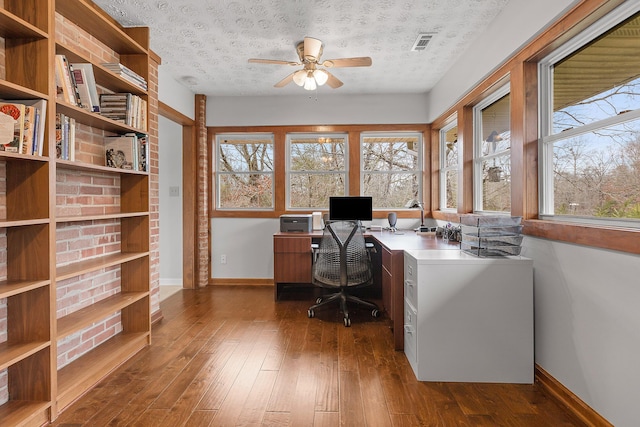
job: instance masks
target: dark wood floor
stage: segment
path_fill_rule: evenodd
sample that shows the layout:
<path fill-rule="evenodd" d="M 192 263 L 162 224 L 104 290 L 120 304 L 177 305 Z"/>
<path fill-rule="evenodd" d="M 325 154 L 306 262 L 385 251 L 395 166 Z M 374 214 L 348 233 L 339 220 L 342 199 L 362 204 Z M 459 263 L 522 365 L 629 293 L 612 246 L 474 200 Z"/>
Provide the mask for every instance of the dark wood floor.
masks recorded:
<path fill-rule="evenodd" d="M 299 294 L 275 303 L 272 289 L 267 287 L 209 287 L 205 289 L 181 291 L 160 303 L 165 318 L 153 330 L 153 343 L 105 379 L 91 391 L 64 411 L 53 425 L 62 426 L 275 426 L 572 426 L 581 424 L 534 385 L 447 383 L 417 382 L 403 352 L 394 351 L 385 319 L 372 319 L 367 311 L 352 312 L 352 327 L 344 328 L 340 314 L 332 309 L 318 313 L 315 319 L 307 319 L 306 311 L 314 298 L 312 294 Z"/>

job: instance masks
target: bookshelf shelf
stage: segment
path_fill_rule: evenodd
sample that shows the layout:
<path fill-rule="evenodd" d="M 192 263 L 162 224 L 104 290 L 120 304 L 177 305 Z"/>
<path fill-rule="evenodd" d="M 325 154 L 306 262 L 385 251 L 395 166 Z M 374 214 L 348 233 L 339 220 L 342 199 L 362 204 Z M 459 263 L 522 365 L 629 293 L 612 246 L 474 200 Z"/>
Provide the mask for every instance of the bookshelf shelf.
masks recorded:
<path fill-rule="evenodd" d="M 97 9 L 93 4 L 83 0 L 56 0 L 55 4 L 56 8 L 56 12 L 69 19 L 85 30 L 89 32 L 104 43 L 122 54 L 148 54 L 148 30 L 142 27 L 126 29 L 122 29 L 116 24 L 114 20 L 101 10 Z"/>
<path fill-rule="evenodd" d="M 58 389 L 57 402 L 59 406 L 63 408 L 73 401 L 104 376 L 148 344 L 150 337 L 150 332 L 132 332 L 130 333 L 120 333 L 98 347 L 58 371 Z"/>
<path fill-rule="evenodd" d="M 98 86 L 108 87 L 112 92 L 127 92 L 143 96 L 147 94 L 147 92 L 138 86 L 115 74 L 103 66 L 99 63 L 96 63 L 89 58 L 74 49 L 73 47 L 67 46 L 59 42 L 56 45 L 56 53 L 64 55 L 72 63 L 91 63 L 93 67 L 95 79 Z"/>
<path fill-rule="evenodd" d="M 38 352 L 49 347 L 51 342 L 45 341 L 41 342 L 30 342 L 8 343 L 7 342 L 0 344 L 0 370 L 2 370 L 21 361 Z"/>
<path fill-rule="evenodd" d="M 73 105 L 63 102 L 57 101 L 57 111 L 75 119 L 80 123 L 90 126 L 94 128 L 116 133 L 141 132 L 146 132 L 105 117 Z"/>
<path fill-rule="evenodd" d="M 149 294 L 146 292 L 127 292 L 114 295 L 63 317 L 58 320 L 58 340 L 79 331 L 97 321 L 105 317 L 137 302 Z"/>
<path fill-rule="evenodd" d="M 0 299 L 4 298 L 8 298 L 12 296 L 50 285 L 50 280 L 16 280 L 10 281 L 4 280 L 0 282 Z"/>
<path fill-rule="evenodd" d="M 121 252 L 81 261 L 71 264 L 59 267 L 56 270 L 56 280 L 60 281 L 98 270 L 104 268 L 112 267 L 118 265 L 144 257 L 148 256 L 149 252 L 139 252 L 123 253 Z"/>
<path fill-rule="evenodd" d="M 42 425 L 48 422 L 49 418 L 48 411 L 51 405 L 51 401 L 35 401 L 11 400 L 0 407 L 0 419 L 9 426 L 26 425 Z"/>
<path fill-rule="evenodd" d="M 109 167 L 101 165 L 97 165 L 76 161 L 57 159 L 56 162 L 59 168 L 87 171 L 104 172 L 122 175 L 143 176 L 147 176 L 149 172 L 143 171 L 139 171 Z"/>
<path fill-rule="evenodd" d="M 32 89 L 9 81 L 0 79 L 0 93 L 2 94 L 2 98 L 7 100 L 16 99 L 48 99 L 48 95 L 44 93 Z"/>
<path fill-rule="evenodd" d="M 148 216 L 150 212 L 132 212 L 130 213 L 120 213 L 97 215 L 70 216 L 64 217 L 59 217 L 55 219 L 57 223 L 81 222 L 88 221 L 98 221 L 114 219 L 141 218 Z"/>
<path fill-rule="evenodd" d="M 143 99 L 146 108 L 139 116 L 149 119 L 149 106 L 156 96 L 101 65 L 101 61 L 121 63 L 148 81 L 156 76 L 155 63 L 150 60 L 148 27 L 124 28 L 90 0 L 0 0 L 0 54 L 3 58 L 3 75 L 0 79 L 0 100 L 46 100 L 34 103 L 45 113 L 42 156 L 0 152 L 0 209 L 0 298 L 7 302 L 0 315 L 0 334 L 6 339 L 0 346 L 0 377 L 4 378 L 4 400 L 0 400 L 0 425 L 43 425 L 58 418 L 60 411 L 94 385 L 107 374 L 150 343 L 151 331 L 150 173 L 145 171 L 123 170 L 104 166 L 105 137 L 129 133 L 149 133 L 59 100 L 55 74 L 56 54 L 64 54 L 71 63 L 91 63 L 100 93 L 131 93 Z M 58 112 L 75 120 L 76 162 L 56 158 L 56 116 Z M 118 322 L 109 330 L 105 341 L 75 360 L 73 354 L 84 350 L 61 340 L 77 332 L 87 333 L 91 343 L 93 326 L 114 320 Z M 63 309 L 66 286 L 81 288 L 82 300 L 73 302 L 79 309 L 57 320 L 57 314 Z M 97 302 L 90 298 L 93 291 L 112 288 L 116 294 Z M 90 241 L 92 251 L 78 248 Z M 99 58 L 90 52 L 100 52 Z M 89 258 L 98 253 L 108 254 Z"/>
<path fill-rule="evenodd" d="M 5 37 L 32 39 L 47 39 L 48 35 L 47 33 L 11 13 L 4 9 L 0 9 L 0 37 L 7 38 Z"/>

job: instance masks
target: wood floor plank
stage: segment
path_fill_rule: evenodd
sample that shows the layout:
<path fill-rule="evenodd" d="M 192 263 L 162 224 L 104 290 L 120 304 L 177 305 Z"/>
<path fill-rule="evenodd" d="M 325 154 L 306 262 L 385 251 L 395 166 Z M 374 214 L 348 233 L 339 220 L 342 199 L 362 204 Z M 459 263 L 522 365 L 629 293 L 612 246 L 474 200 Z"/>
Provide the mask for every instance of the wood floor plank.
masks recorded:
<path fill-rule="evenodd" d="M 191 427 L 209 427 L 212 423 L 215 416 L 216 411 L 211 411 L 197 410 L 192 413 L 187 421 L 184 425 Z"/>
<path fill-rule="evenodd" d="M 261 425 L 265 415 L 267 405 L 277 377 L 277 372 L 272 370 L 261 370 L 258 374 L 256 380 L 248 394 L 240 415 L 238 419 L 238 425 L 249 426 L 256 426 Z"/>
<path fill-rule="evenodd" d="M 366 425 L 365 411 L 362 393 L 360 386 L 359 375 L 357 371 L 340 371 L 340 425 L 358 427 Z"/>
<path fill-rule="evenodd" d="M 417 381 L 404 353 L 393 350 L 392 336 L 385 321 L 362 314 L 353 317 L 351 328 L 345 328 L 337 311 L 310 320 L 305 313 L 315 298 L 301 294 L 274 302 L 272 287 L 215 286 L 194 290 L 184 290 L 162 302 L 164 318 L 153 327 L 152 345 L 142 350 L 60 414 L 53 426 L 81 426 L 190 427 L 232 425 L 257 425 L 271 427 L 308 425 L 323 426 L 496 426 L 523 427 L 583 425 L 535 385 L 439 383 Z"/>
<path fill-rule="evenodd" d="M 230 390 L 248 357 L 258 335 L 260 331 L 260 325 L 254 322 L 244 320 L 237 322 L 236 327 L 237 331 L 230 335 L 231 342 L 239 341 L 231 356 L 219 373 L 211 387 L 207 391 L 198 404 L 197 409 L 202 410 L 219 410 L 223 404 Z M 219 412 L 216 417 L 220 416 Z"/>
<path fill-rule="evenodd" d="M 315 410 L 318 412 L 326 412 L 333 413 L 339 411 L 339 367 L 338 336 L 337 325 L 325 322 L 321 340 L 321 348 L 319 364 L 317 368 L 318 372 Z"/>
<path fill-rule="evenodd" d="M 240 370 L 223 401 L 216 415 L 215 421 L 216 425 L 238 425 L 238 421 L 241 417 L 244 407 L 247 403 L 251 391 L 258 380 L 260 369 L 268 352 L 271 343 L 276 337 L 275 331 L 271 330 L 264 330 L 264 323 L 254 322 L 255 326 L 260 329 L 256 337 L 251 334 L 247 334 L 243 339 L 239 346 L 243 346 L 245 339 L 247 343 L 248 354 Z M 251 341 L 253 345 L 249 348 Z"/>

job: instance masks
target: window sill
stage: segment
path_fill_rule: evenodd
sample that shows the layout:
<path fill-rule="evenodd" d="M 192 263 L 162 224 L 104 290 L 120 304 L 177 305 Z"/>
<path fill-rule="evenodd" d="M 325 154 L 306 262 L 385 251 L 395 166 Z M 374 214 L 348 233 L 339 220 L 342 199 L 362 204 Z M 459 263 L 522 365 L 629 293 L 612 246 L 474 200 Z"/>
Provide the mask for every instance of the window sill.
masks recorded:
<path fill-rule="evenodd" d="M 640 230 L 631 228 L 599 226 L 591 224 L 582 224 L 567 222 L 540 220 L 523 220 L 523 234 L 530 236 L 594 247 L 636 254 L 640 254 Z"/>

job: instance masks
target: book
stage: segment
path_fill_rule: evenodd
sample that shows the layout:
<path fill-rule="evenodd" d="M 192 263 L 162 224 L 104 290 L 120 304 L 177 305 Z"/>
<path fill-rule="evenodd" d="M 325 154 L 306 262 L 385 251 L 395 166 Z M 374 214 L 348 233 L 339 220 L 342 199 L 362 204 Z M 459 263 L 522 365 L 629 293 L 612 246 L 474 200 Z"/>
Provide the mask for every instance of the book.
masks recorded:
<path fill-rule="evenodd" d="M 33 141 L 35 128 L 36 112 L 36 108 L 30 105 L 28 106 L 25 105 L 23 128 L 23 132 L 21 148 L 21 153 L 30 155 L 32 154 L 33 146 L 34 142 Z"/>
<path fill-rule="evenodd" d="M 33 106 L 35 109 L 35 115 L 32 148 L 31 153 L 26 153 L 42 156 L 44 144 L 44 139 L 46 119 L 47 104 L 47 100 L 43 99 L 23 99 L 19 100 L 13 100 L 10 102 L 22 104 L 26 106 Z"/>
<path fill-rule="evenodd" d="M 64 65 L 65 65 L 67 72 L 66 76 L 70 82 L 72 102 L 71 103 L 77 106 L 81 106 L 80 94 L 77 87 L 74 76 L 74 72 L 73 68 L 71 64 L 63 54 L 62 56 Z"/>
<path fill-rule="evenodd" d="M 56 116 L 55 128 L 56 128 L 55 132 L 56 148 L 56 158 L 64 159 L 63 155 L 65 150 L 64 149 L 64 137 L 63 132 L 65 117 L 63 113 L 57 113 Z"/>
<path fill-rule="evenodd" d="M 121 135 L 123 136 L 105 137 L 105 166 L 122 169 L 135 170 L 135 136 L 127 135 Z"/>
<path fill-rule="evenodd" d="M 82 79 L 82 83 L 78 83 L 77 78 L 76 81 L 82 99 L 84 90 L 81 86 L 85 86 L 89 96 L 89 101 L 85 101 L 90 105 L 90 111 L 95 112 L 100 112 L 100 100 L 97 89 L 93 67 L 93 65 L 89 63 L 72 63 L 74 70 L 74 75 L 75 77 L 79 71 Z M 83 105 L 84 107 L 84 100 Z"/>
<path fill-rule="evenodd" d="M 24 129 L 24 123 L 25 105 L 11 102 L 0 102 L 0 150 L 9 152 L 18 153 L 22 153 L 22 148 Z"/>
<path fill-rule="evenodd" d="M 76 98 L 75 89 L 71 80 L 71 77 L 66 58 L 64 55 L 55 55 L 56 69 L 56 85 L 61 84 L 61 89 L 62 95 L 61 99 L 65 102 L 69 103 L 73 105 L 77 105 Z"/>

